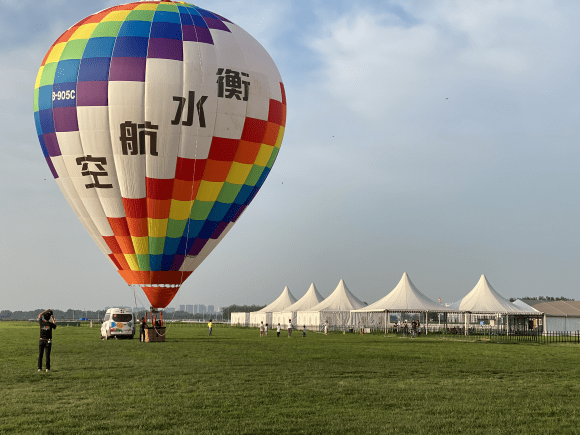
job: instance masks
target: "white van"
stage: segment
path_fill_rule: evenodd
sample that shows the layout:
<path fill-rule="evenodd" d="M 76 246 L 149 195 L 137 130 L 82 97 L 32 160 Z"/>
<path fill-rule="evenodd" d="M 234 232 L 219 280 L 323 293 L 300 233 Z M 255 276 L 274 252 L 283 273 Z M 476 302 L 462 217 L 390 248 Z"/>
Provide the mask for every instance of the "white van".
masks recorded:
<path fill-rule="evenodd" d="M 114 337 L 134 338 L 135 333 L 135 320 L 131 308 L 109 308 L 106 312 L 101 328 L 101 339 L 108 339 Z"/>

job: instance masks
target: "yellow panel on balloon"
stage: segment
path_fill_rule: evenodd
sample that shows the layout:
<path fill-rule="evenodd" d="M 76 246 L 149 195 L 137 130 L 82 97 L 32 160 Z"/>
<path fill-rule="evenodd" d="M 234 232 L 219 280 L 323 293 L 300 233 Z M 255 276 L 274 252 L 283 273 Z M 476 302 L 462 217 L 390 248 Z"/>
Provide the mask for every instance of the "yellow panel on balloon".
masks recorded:
<path fill-rule="evenodd" d="M 202 201 L 212 202 L 216 201 L 222 187 L 224 183 L 222 182 L 213 182 L 202 180 L 200 184 L 199 190 L 196 199 Z"/>
<path fill-rule="evenodd" d="M 271 154 L 274 147 L 270 145 L 265 144 L 261 144 L 261 146 L 257 156 L 254 164 L 260 166 L 266 166 L 269 160 Z"/>
<path fill-rule="evenodd" d="M 95 28 L 97 27 L 98 23 L 90 23 L 82 25 L 73 33 L 69 40 L 88 39 L 90 38 Z"/>
<path fill-rule="evenodd" d="M 244 184 L 247 177 L 253 166 L 252 164 L 246 164 L 237 162 L 233 162 L 227 177 L 225 181 L 231 184 L 239 185 Z"/>
<path fill-rule="evenodd" d="M 194 201 L 183 201 L 172 199 L 169 218 L 175 220 L 182 220 L 187 219 L 191 211 L 192 206 Z"/>
<path fill-rule="evenodd" d="M 115 11 L 108 14 L 102 21 L 102 22 L 115 21 L 125 21 L 126 16 L 132 11 L 128 10 L 124 10 L 126 11 Z"/>
<path fill-rule="evenodd" d="M 44 66 L 41 66 L 38 72 L 38 74 L 35 83 L 35 89 L 38 89 L 40 86 L 41 77 L 44 69 Z"/>
<path fill-rule="evenodd" d="M 148 246 L 149 248 L 148 240 L 148 236 L 142 237 L 136 237 L 132 236 L 132 240 L 134 248 L 136 254 L 148 254 Z"/>
<path fill-rule="evenodd" d="M 58 62 L 65 47 L 67 43 L 68 42 L 62 42 L 57 44 L 53 47 L 53 48 L 45 63 L 45 65 L 50 63 L 57 62 Z"/>
<path fill-rule="evenodd" d="M 277 139 L 274 146 L 278 148 L 280 148 L 283 139 L 285 127 L 281 126 L 280 127 Z"/>
<path fill-rule="evenodd" d="M 150 237 L 165 237 L 167 229 L 168 219 L 156 219 L 148 218 L 148 231 Z"/>
<path fill-rule="evenodd" d="M 136 254 L 123 254 L 131 270 L 136 271 L 140 270 L 139 267 L 137 259 Z"/>

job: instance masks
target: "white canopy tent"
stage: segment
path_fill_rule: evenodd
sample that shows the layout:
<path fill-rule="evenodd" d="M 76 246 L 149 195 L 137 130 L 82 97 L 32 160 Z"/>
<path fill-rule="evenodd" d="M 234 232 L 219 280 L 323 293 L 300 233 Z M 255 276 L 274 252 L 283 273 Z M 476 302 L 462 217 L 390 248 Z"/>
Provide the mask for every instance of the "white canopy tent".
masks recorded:
<path fill-rule="evenodd" d="M 231 313 L 231 325 L 248 327 L 250 320 L 250 313 L 242 312 L 235 312 Z"/>
<path fill-rule="evenodd" d="M 331 295 L 318 304 L 306 310 L 297 312 L 297 317 L 296 324 L 300 329 L 304 324 L 307 328 L 319 330 L 327 321 L 330 327 L 339 327 L 343 328 L 349 324 L 350 320 L 350 311 L 364 307 L 367 305 L 352 294 L 342 279 L 341 279 L 338 285 Z"/>
<path fill-rule="evenodd" d="M 262 322 L 265 324 L 272 325 L 272 313 L 283 310 L 296 302 L 296 298 L 292 294 L 287 285 L 278 298 L 268 305 L 262 309 L 258 311 L 250 313 L 250 326 L 259 326 Z"/>
<path fill-rule="evenodd" d="M 290 319 L 290 323 L 296 325 L 297 319 L 297 312 L 310 309 L 324 300 L 316 288 L 315 284 L 313 282 L 302 298 L 282 311 L 274 312 L 272 315 L 272 325 L 276 327 L 279 323 L 282 328 L 286 329 Z"/>
<path fill-rule="evenodd" d="M 536 318 L 541 317 L 541 313 L 533 309 L 530 310 L 524 307 L 521 307 L 509 301 L 499 294 L 490 284 L 485 275 L 482 275 L 475 286 L 465 297 L 449 306 L 451 308 L 455 309 L 464 313 L 465 334 L 467 334 L 472 314 L 476 314 L 494 316 L 499 325 L 499 319 L 505 317 L 505 324 L 510 325 L 510 317 L 514 318 L 518 318 L 523 321 L 523 317 L 531 317 Z"/>
<path fill-rule="evenodd" d="M 364 323 L 365 326 L 380 326 L 387 329 L 389 325 L 388 313 L 408 313 L 449 312 L 454 310 L 433 301 L 420 292 L 411 281 L 406 272 L 405 272 L 397 285 L 393 290 L 381 299 L 363 308 L 352 311 L 355 324 L 359 324 Z"/>

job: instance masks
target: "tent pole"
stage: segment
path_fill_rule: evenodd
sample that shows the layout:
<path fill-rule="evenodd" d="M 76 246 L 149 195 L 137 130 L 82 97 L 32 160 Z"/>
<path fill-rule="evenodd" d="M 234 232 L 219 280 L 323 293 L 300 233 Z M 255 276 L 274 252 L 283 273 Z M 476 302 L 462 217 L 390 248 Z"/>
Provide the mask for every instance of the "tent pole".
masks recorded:
<path fill-rule="evenodd" d="M 425 316 L 425 336 L 429 335 L 428 334 L 428 313 L 426 310 L 425 314 L 426 318 Z"/>

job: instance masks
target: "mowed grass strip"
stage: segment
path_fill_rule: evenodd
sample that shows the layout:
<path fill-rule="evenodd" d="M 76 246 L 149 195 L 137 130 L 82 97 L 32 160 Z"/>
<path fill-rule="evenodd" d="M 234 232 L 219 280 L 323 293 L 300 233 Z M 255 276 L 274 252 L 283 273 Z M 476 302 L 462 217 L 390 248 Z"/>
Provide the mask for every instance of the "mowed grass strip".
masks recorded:
<path fill-rule="evenodd" d="M 52 373 L 37 373 L 38 325 L 24 322 L 0 322 L 2 346 L 0 356 L 0 433 L 117 434 L 152 433 L 183 434 L 198 433 L 251 434 L 322 433 L 423 434 L 446 433 L 479 434 L 512 434 L 579 433 L 580 421 L 580 346 L 572 344 L 557 345 L 503 344 L 441 339 L 438 335 L 414 339 L 389 336 L 332 333 L 327 336 L 310 332 L 303 339 L 299 330 L 289 339 L 284 330 L 279 338 L 271 330 L 268 337 L 260 338 L 258 330 L 214 325 L 213 336 L 209 337 L 205 324 L 176 324 L 168 326 L 166 343 L 140 343 L 137 339 L 100 341 L 99 327 L 58 327 L 53 336 Z"/>

